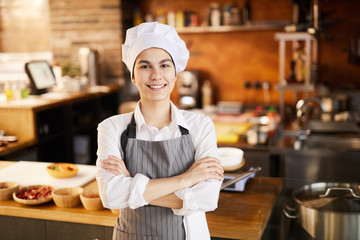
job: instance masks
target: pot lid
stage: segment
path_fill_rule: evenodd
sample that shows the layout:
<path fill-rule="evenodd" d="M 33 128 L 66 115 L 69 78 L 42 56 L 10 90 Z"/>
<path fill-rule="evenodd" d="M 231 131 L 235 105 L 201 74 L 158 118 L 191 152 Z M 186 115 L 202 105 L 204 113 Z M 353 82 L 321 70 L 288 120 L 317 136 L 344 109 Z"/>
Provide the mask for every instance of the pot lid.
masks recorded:
<path fill-rule="evenodd" d="M 360 213 L 360 188 L 359 184 L 343 183 L 331 183 L 321 182 L 319 183 L 315 183 L 298 188 L 293 191 L 292 194 L 293 199 L 298 203 L 304 206 L 322 211 L 342 212 L 351 213 Z"/>

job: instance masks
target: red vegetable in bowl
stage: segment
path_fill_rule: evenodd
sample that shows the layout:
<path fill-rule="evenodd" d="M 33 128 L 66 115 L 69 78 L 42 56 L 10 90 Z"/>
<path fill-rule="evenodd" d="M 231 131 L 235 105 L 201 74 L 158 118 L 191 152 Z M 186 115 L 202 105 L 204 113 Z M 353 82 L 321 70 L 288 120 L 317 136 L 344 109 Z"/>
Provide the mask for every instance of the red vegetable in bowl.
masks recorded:
<path fill-rule="evenodd" d="M 49 186 L 31 186 L 29 187 L 20 189 L 17 193 L 16 196 L 19 198 L 28 200 L 41 199 L 48 198 L 51 196 L 52 188 Z"/>

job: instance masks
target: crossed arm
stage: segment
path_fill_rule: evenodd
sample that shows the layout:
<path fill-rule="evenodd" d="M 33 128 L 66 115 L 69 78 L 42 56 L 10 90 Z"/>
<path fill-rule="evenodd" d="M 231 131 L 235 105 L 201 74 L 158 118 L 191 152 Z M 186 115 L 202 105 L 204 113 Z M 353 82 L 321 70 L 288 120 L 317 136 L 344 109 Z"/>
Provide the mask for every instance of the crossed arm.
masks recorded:
<path fill-rule="evenodd" d="M 180 209 L 183 205 L 183 201 L 174 194 L 178 190 L 191 187 L 201 182 L 212 179 L 222 181 L 224 177 L 223 174 L 224 172 L 218 159 L 210 157 L 206 157 L 193 163 L 191 167 L 186 171 L 179 175 L 167 178 L 150 179 L 143 194 L 145 201 L 152 205 L 166 207 L 176 209 Z M 107 171 L 117 175 L 123 175 L 126 177 L 131 177 L 124 163 L 124 161 L 114 156 L 109 156 L 109 158 L 101 160 L 101 167 Z"/>

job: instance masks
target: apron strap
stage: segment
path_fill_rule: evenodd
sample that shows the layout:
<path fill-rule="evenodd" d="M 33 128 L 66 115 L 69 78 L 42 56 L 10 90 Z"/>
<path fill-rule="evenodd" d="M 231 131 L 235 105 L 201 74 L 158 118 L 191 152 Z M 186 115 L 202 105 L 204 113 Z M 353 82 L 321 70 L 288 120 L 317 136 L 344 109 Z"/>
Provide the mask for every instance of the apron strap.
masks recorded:
<path fill-rule="evenodd" d="M 128 138 L 136 138 L 136 123 L 134 118 L 134 114 L 133 114 L 130 122 L 127 126 L 127 127 L 123 132 L 121 135 L 121 137 L 120 141 L 122 150 L 123 150 L 124 160 L 126 159 L 126 148 L 128 140 Z"/>
<path fill-rule="evenodd" d="M 181 132 L 181 135 L 188 135 L 189 133 L 188 129 L 185 128 L 179 125 L 179 128 Z"/>

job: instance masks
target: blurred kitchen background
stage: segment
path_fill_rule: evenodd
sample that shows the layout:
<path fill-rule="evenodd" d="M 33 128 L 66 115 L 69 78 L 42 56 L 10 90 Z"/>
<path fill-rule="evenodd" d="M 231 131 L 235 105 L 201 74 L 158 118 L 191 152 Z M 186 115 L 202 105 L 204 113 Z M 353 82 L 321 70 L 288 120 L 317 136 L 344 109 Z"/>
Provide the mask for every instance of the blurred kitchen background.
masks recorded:
<path fill-rule="evenodd" d="M 295 22 L 299 30 L 303 31 L 312 26 L 312 1 L 298 0 L 279 0 L 275 2 L 267 0 L 238 0 L 234 1 L 224 0 L 213 1 L 207 0 L 192 1 L 188 0 L 174 1 L 154 0 L 144 1 L 110 0 L 98 0 L 89 2 L 84 0 L 75 1 L 55 0 L 1 0 L 1 53 L 53 52 L 53 64 L 79 65 L 78 50 L 82 47 L 90 47 L 98 52 L 102 75 L 101 84 L 120 83 L 129 75 L 123 69 L 121 58 L 121 48 L 125 29 L 134 25 L 134 21 L 155 20 L 165 22 L 174 15 L 173 19 L 178 20 L 181 11 L 184 24 L 176 22 L 177 26 L 191 25 L 196 26 L 211 25 L 210 20 L 211 8 L 217 8 L 220 14 L 220 24 L 234 24 L 247 27 L 211 31 L 193 30 L 195 31 L 179 30 L 181 36 L 185 41 L 191 53 L 187 69 L 201 71 L 201 78 L 209 80 L 216 91 L 214 101 L 237 101 L 247 104 L 278 104 L 279 93 L 274 87 L 279 81 L 279 43 L 275 39 L 275 33 L 284 31 L 285 26 Z M 332 90 L 346 89 L 350 91 L 360 89 L 359 74 L 359 19 L 357 15 L 360 2 L 355 0 L 319 0 L 319 24 L 317 36 L 318 43 L 317 84 L 323 84 Z M 239 19 L 234 23 L 229 23 L 224 17 L 231 11 L 238 12 Z M 263 89 L 269 87 L 270 95 L 267 99 Z M 244 9 L 248 5 L 248 17 L 244 16 Z M 286 101 L 292 101 L 291 93 L 286 97 Z M 290 68 L 288 61 L 284 67 Z M 286 54 L 293 54 L 289 50 Z"/>
<path fill-rule="evenodd" d="M 358 15 L 360 1 L 356 0 L 183 0 L 176 1 L 154 0 L 80 0 L 76 1 L 62 0 L 0 0 L 0 66 L 1 120 L 0 129 L 5 131 L 5 135 L 20 135 L 15 131 L 9 130 L 4 123 L 19 99 L 32 99 L 28 76 L 24 73 L 24 63 L 35 60 L 46 60 L 51 66 L 56 77 L 55 91 L 76 92 L 89 91 L 88 86 L 113 86 L 111 97 L 96 103 L 100 111 L 88 114 L 93 103 L 73 106 L 74 125 L 91 122 L 89 129 L 67 135 L 62 141 L 73 141 L 75 147 L 68 147 L 72 157 L 80 146 L 85 146 L 91 157 L 79 162 L 93 164 L 96 157 L 96 126 L 104 117 L 131 110 L 139 95 L 130 82 L 129 74 L 121 59 L 121 49 L 126 29 L 145 21 L 156 21 L 174 25 L 190 51 L 190 59 L 185 72 L 180 74 L 171 100 L 181 108 L 202 112 L 212 117 L 216 125 L 219 146 L 234 146 L 245 149 L 245 157 L 254 165 L 261 164 L 264 170 L 260 174 L 278 176 L 284 175 L 283 162 L 274 156 L 282 155 L 285 147 L 301 149 L 309 127 L 304 123 L 302 113 L 310 107 L 310 112 L 317 113 L 316 100 L 300 105 L 299 100 L 314 97 L 321 102 L 322 120 L 326 122 L 342 121 L 351 123 L 358 127 L 360 120 L 359 92 L 360 86 L 360 19 Z M 62 161 L 64 154 L 57 158 L 46 152 L 41 155 L 41 134 L 51 132 L 51 123 L 47 124 L 53 113 L 45 114 L 43 126 L 38 122 L 42 116 L 36 108 L 35 125 L 35 147 L 38 161 Z M 5 148 L 2 158 L 17 159 L 15 152 Z M 20 87 L 30 89 L 30 97 L 14 94 Z M 59 140 L 51 145 L 43 144 L 42 149 L 53 149 L 63 143 Z M 350 131 L 351 135 L 358 146 L 359 137 Z M 293 138 L 289 144 L 284 137 L 288 135 Z M 280 144 L 275 131 L 280 129 Z M 336 133 L 343 133 L 339 127 L 335 125 Z M 94 121 L 91 114 L 101 116 Z M 76 162 L 76 158 L 70 157 L 67 161 Z"/>

